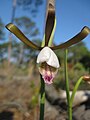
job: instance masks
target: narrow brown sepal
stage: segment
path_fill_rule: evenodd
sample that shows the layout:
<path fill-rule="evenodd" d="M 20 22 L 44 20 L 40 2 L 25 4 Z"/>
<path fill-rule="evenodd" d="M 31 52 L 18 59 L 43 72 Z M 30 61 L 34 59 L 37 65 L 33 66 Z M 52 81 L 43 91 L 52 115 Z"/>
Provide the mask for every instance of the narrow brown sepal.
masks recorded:
<path fill-rule="evenodd" d="M 69 40 L 64 43 L 61 44 L 50 48 L 54 50 L 61 49 L 65 49 L 75 44 L 80 42 L 81 41 L 86 37 L 87 37 L 88 34 L 90 34 L 90 30 L 86 25 L 81 31 L 80 33 L 79 33 L 75 36 Z"/>
<path fill-rule="evenodd" d="M 41 47 L 40 47 L 36 45 L 27 38 L 19 29 L 19 28 L 14 25 L 15 24 L 10 23 L 6 25 L 6 28 L 11 32 L 18 38 L 27 45 L 32 48 L 37 50 L 41 50 Z"/>
<path fill-rule="evenodd" d="M 46 18 L 46 22 L 45 31 L 45 46 L 48 46 L 48 43 L 52 32 L 54 27 L 55 17 L 55 1 L 53 0 L 49 0 L 47 4 Z"/>

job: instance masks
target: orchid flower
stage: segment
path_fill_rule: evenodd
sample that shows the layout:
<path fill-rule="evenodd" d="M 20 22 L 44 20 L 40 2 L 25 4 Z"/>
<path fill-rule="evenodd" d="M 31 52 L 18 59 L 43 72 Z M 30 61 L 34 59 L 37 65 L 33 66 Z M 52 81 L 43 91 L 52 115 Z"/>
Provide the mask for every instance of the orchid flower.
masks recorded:
<path fill-rule="evenodd" d="M 41 73 L 43 80 L 44 78 L 45 83 L 50 84 L 51 84 L 53 79 L 54 79 L 55 76 L 58 71 L 59 65 L 59 61 L 55 53 L 48 47 L 44 47 L 40 52 L 37 58 L 37 63 L 40 63 L 39 69 L 40 75 Z"/>
<path fill-rule="evenodd" d="M 78 34 L 69 40 L 64 43 L 63 43 L 59 45 L 51 47 L 53 46 L 51 45 L 55 30 L 56 23 L 55 10 L 55 5 L 54 0 L 49 0 L 47 6 L 46 18 L 45 35 L 44 44 L 43 46 L 39 46 L 35 44 L 26 37 L 14 24 L 10 23 L 5 27 L 11 32 L 18 38 L 27 45 L 32 48 L 36 50 L 39 50 L 40 52 L 37 58 L 37 63 L 39 63 L 39 71 L 42 76 L 43 80 L 44 78 L 45 83 L 50 84 L 51 84 L 53 79 L 54 79 L 59 67 L 59 61 L 57 57 L 53 51 L 54 50 L 61 49 L 65 49 L 71 46 L 72 45 L 77 43 L 84 39 L 90 32 L 90 29 L 89 28 L 85 26 Z"/>

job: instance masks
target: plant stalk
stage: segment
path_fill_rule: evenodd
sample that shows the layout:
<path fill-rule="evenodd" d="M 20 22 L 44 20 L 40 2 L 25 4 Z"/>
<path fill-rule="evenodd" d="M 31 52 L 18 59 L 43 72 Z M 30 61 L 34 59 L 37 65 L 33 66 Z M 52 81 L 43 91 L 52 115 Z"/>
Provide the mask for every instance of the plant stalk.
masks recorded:
<path fill-rule="evenodd" d="M 64 62 L 65 66 L 65 78 L 66 88 L 67 102 L 67 106 L 68 116 L 69 120 L 72 120 L 72 107 L 70 102 L 70 98 L 69 87 L 68 75 L 67 64 L 67 49 L 65 49 L 65 64 Z"/>
<path fill-rule="evenodd" d="M 41 81 L 41 85 L 40 94 L 41 95 L 40 98 L 40 119 L 38 120 L 44 120 L 44 111 L 45 99 L 45 84 L 43 79 L 41 75 L 40 74 L 41 79 L 40 77 Z"/>
<path fill-rule="evenodd" d="M 76 93 L 79 86 L 83 79 L 83 77 L 80 77 L 76 83 L 71 96 L 71 101 L 70 99 L 71 106 L 72 106 L 75 95 L 75 93 Z"/>

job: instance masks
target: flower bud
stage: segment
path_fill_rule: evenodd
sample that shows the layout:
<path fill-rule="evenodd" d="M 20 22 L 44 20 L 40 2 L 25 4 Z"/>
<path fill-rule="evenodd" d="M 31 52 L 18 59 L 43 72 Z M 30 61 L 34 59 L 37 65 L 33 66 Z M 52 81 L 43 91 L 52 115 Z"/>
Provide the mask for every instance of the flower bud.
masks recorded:
<path fill-rule="evenodd" d="M 85 75 L 84 77 L 83 75 L 83 80 L 89 84 L 90 84 L 90 76 L 89 75 Z"/>

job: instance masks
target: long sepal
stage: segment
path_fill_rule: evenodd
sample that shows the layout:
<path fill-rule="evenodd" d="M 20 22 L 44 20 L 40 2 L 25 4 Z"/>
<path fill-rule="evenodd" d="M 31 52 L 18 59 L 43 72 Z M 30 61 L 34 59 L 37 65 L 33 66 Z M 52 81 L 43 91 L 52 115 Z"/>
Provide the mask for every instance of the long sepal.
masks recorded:
<path fill-rule="evenodd" d="M 48 43 L 48 45 L 50 48 L 53 42 L 54 35 L 56 26 L 56 18 L 55 16 L 55 20 L 53 29 Z"/>
<path fill-rule="evenodd" d="M 15 24 L 10 23 L 6 25 L 6 28 L 11 32 L 18 38 L 27 45 L 32 48 L 37 50 L 41 50 L 41 47 L 40 47 L 36 45 L 27 38 L 19 29 L 19 28 L 14 25 Z"/>
<path fill-rule="evenodd" d="M 48 43 L 48 47 L 52 47 L 51 46 L 53 42 L 53 39 L 55 31 L 56 25 L 56 17 L 55 19 L 54 26 L 52 32 Z M 44 33 L 43 41 L 41 47 L 44 47 L 45 41 L 45 35 Z"/>
<path fill-rule="evenodd" d="M 48 6 L 46 14 L 48 14 L 46 16 L 46 20 L 45 33 L 45 46 L 47 46 L 51 35 L 52 33 L 55 21 L 55 1 L 53 0 L 48 0 L 47 6 L 48 4 Z"/>
<path fill-rule="evenodd" d="M 81 31 L 80 33 L 79 33 L 75 36 L 66 42 L 56 46 L 50 48 L 54 50 L 61 49 L 65 49 L 71 46 L 72 45 L 73 45 L 79 42 L 85 38 L 85 36 L 86 38 L 89 33 L 90 35 L 90 30 L 86 25 Z"/>

